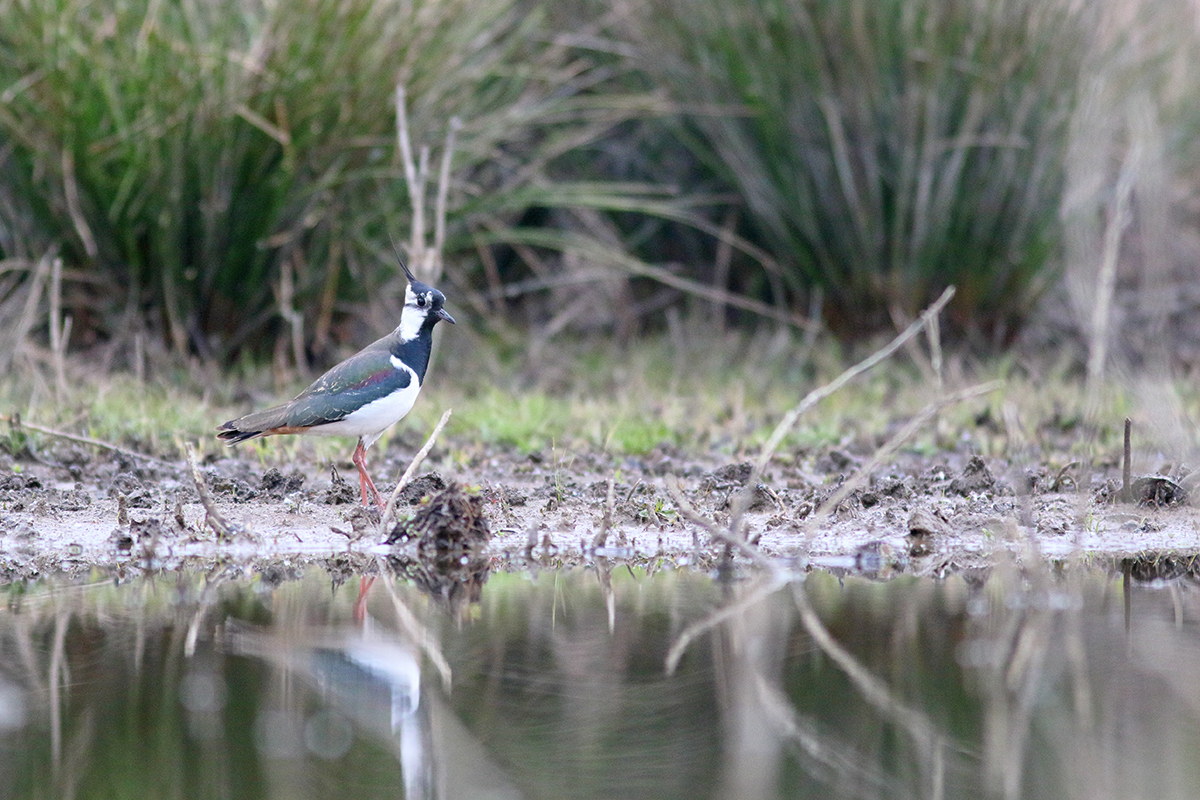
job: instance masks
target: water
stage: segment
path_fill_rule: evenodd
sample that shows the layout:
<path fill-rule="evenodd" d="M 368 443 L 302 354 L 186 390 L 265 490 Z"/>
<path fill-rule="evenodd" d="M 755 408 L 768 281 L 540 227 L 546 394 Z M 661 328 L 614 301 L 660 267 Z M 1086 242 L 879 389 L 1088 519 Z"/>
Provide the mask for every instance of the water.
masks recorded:
<path fill-rule="evenodd" d="M 1118 563 L 1065 563 L 1023 570 L 1012 563 L 940 580 L 904 576 L 882 581 L 818 571 L 785 582 L 747 576 L 729 582 L 686 571 L 648 572 L 610 564 L 553 572 L 451 572 L 408 561 L 370 583 L 341 564 L 278 565 L 261 572 L 220 565 L 128 577 L 53 578 L 8 586 L 0 624 L 0 798 L 155 798 L 721 798 L 868 797 L 1170 798 L 1200 796 L 1200 605 L 1191 560 L 1158 558 Z"/>

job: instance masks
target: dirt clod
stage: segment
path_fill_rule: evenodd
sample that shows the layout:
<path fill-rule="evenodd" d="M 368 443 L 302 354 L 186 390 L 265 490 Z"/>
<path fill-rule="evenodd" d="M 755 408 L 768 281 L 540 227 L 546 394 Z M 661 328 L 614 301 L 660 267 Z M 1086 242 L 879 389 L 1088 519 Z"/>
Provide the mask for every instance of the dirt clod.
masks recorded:
<path fill-rule="evenodd" d="M 951 492 L 965 496 L 976 493 L 991 491 L 995 485 L 995 480 L 986 464 L 980 456 L 973 456 L 964 468 L 960 475 L 952 480 L 949 488 Z"/>
<path fill-rule="evenodd" d="M 356 503 L 359 499 L 359 493 L 334 469 L 331 475 L 331 482 L 330 486 L 321 491 L 318 497 L 318 501 L 328 505 L 339 505 Z"/>
<path fill-rule="evenodd" d="M 286 496 L 301 489 L 304 482 L 304 476 L 296 471 L 285 476 L 278 468 L 269 468 L 262 478 L 259 489 L 272 499 L 282 499 Z"/>
<path fill-rule="evenodd" d="M 399 494 L 398 503 L 407 503 L 411 505 L 417 505 L 427 496 L 443 490 L 447 488 L 447 483 L 438 472 L 431 472 L 413 479 Z"/>
<path fill-rule="evenodd" d="M 1188 494 L 1185 488 L 1175 481 L 1164 475 L 1152 475 L 1138 478 L 1131 484 L 1131 492 L 1134 500 L 1143 505 L 1158 507 L 1174 505 L 1186 502 Z"/>
<path fill-rule="evenodd" d="M 433 551 L 440 552 L 481 547 L 491 539 L 491 533 L 484 511 L 483 499 L 479 495 L 467 492 L 461 484 L 451 483 L 431 497 L 428 502 L 420 507 L 411 519 L 397 524 L 386 538 L 386 543 L 390 544 L 417 541 L 420 552 Z"/>
<path fill-rule="evenodd" d="M 753 465 L 747 461 L 743 463 L 726 465 L 704 475 L 700 484 L 702 491 L 708 492 L 726 490 L 742 487 L 750 478 L 753 472 Z"/>
<path fill-rule="evenodd" d="M 919 507 L 914 509 L 908 520 L 907 527 L 909 536 L 932 536 L 944 533 L 946 529 L 945 523 L 926 507 Z"/>
<path fill-rule="evenodd" d="M 22 473 L 11 473 L 0 478 L 0 491 L 17 491 L 37 489 L 42 488 L 42 483 L 37 477 Z"/>

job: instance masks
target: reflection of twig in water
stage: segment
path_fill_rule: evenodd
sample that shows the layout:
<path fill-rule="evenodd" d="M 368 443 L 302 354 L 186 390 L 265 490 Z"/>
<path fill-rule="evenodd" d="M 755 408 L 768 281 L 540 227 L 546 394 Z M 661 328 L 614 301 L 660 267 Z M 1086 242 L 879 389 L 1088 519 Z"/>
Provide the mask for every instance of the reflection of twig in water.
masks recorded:
<path fill-rule="evenodd" d="M 70 681 L 65 660 L 65 640 L 70 614 L 65 610 L 60 610 L 56 617 L 55 632 L 49 667 L 48 681 L 50 710 L 51 758 L 52 774 L 57 778 L 61 771 L 63 702 L 60 689 Z"/>
<path fill-rule="evenodd" d="M 389 523 L 395 512 L 396 503 L 400 493 L 411 480 L 416 470 L 432 448 L 438 436 L 452 414 L 452 409 L 447 409 L 422 447 L 415 456 L 390 495 L 380 521 L 379 531 L 381 536 L 385 534 Z"/>
<path fill-rule="evenodd" d="M 449 691 L 452 681 L 452 670 L 426 625 L 422 624 L 395 591 L 394 578 L 383 559 L 377 559 L 381 573 L 388 577 L 383 583 L 392 601 L 396 614 L 398 627 L 414 642 L 419 645 L 439 672 L 444 688 Z"/>
<path fill-rule="evenodd" d="M 1025 765 L 1023 755 L 1032 733 L 1034 712 L 1039 693 L 1044 686 L 1043 678 L 1050 649 L 1053 612 L 1024 603 L 1020 610 L 1011 611 L 991 645 L 1007 656 L 992 662 L 993 675 L 981 684 L 987 687 L 984 735 L 984 762 L 990 784 L 1004 788 L 998 794 L 1006 798 L 1020 797 Z M 1006 593 L 1029 577 L 1012 571 Z M 1045 592 L 1050 588 L 1043 583 L 1037 590 Z M 1066 647 L 1070 658 L 1070 636 Z M 1044 573 L 1032 579 L 1045 578 Z"/>
<path fill-rule="evenodd" d="M 823 742 L 822 734 L 814 724 L 800 715 L 786 694 L 768 681 L 759 671 L 753 675 L 759 703 L 769 723 L 781 737 L 795 743 L 810 758 L 816 763 L 830 768 L 839 774 L 850 774 L 862 778 L 878 790 L 887 786 L 887 779 L 866 765 L 857 763 L 850 757 L 842 752 L 851 748 L 829 746 Z"/>
<path fill-rule="evenodd" d="M 800 417 L 824 398 L 836 392 L 859 375 L 871 369 L 889 357 L 930 323 L 955 294 L 955 287 L 949 285 L 939 298 L 922 313 L 920 317 L 884 347 L 844 372 L 831 382 L 808 393 L 799 404 L 787 412 L 775 428 L 754 464 L 751 475 L 742 491 L 736 494 L 733 500 L 729 528 L 732 537 L 739 537 L 742 518 L 749 505 L 760 478 L 769 460 Z"/>
<path fill-rule="evenodd" d="M 609 632 L 611 636 L 615 629 L 615 595 L 612 588 L 611 575 L 612 568 L 607 558 L 601 557 L 596 559 L 597 576 L 606 608 Z"/>
<path fill-rule="evenodd" d="M 1003 381 L 992 381 L 987 383 L 968 388 L 939 399 L 929 404 L 898 431 L 895 435 L 876 451 L 869 460 L 822 503 L 808 519 L 808 527 L 811 528 L 811 522 L 833 512 L 841 502 L 866 481 L 875 469 L 918 431 L 927 422 L 947 406 L 995 391 L 1003 386 Z"/>
<path fill-rule="evenodd" d="M 783 570 L 772 570 L 769 574 L 762 577 L 757 586 L 735 601 L 712 612 L 707 616 L 686 627 L 678 636 L 668 652 L 665 662 L 665 670 L 668 675 L 673 674 L 682 656 L 692 641 L 718 625 L 725 620 L 741 612 L 772 594 L 789 582 Z"/>
<path fill-rule="evenodd" d="M 809 602 L 803 585 L 795 585 L 793 589 L 793 596 L 803 624 L 812 639 L 831 660 L 846 674 L 865 700 L 909 733 L 924 753 L 929 756 L 932 787 L 931 797 L 941 798 L 944 787 L 944 760 L 942 751 L 945 745 L 942 735 L 923 713 L 906 705 L 894 697 L 887 685 L 865 667 L 830 634 Z"/>

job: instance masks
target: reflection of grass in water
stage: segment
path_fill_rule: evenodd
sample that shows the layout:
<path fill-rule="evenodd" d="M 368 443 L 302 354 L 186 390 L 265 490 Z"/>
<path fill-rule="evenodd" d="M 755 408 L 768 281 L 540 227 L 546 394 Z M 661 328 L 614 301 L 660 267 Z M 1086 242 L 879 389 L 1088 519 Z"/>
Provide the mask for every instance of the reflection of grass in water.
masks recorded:
<path fill-rule="evenodd" d="M 698 572 L 613 569 L 609 579 L 616 612 L 610 629 L 606 589 L 595 568 L 493 574 L 484 588 L 480 613 L 469 626 L 439 613 L 411 583 L 395 587 L 397 597 L 429 631 L 454 673 L 453 691 L 444 693 L 426 669 L 423 699 L 447 711 L 479 747 L 454 752 L 460 767 L 476 766 L 481 753 L 534 796 L 708 797 L 716 785 L 779 787 L 778 796 L 951 797 L 1195 797 L 1195 631 L 1182 623 L 1195 618 L 1197 597 L 1182 582 L 1173 593 L 1142 582 L 1158 575 L 1137 573 L 1124 587 L 1112 563 L 1041 566 L 1026 558 L 1004 556 L 988 574 L 878 581 L 814 571 L 765 599 L 740 609 L 690 645 L 680 672 L 666 676 L 662 657 L 685 625 L 752 592 L 752 582 L 719 583 Z M 352 621 L 358 582 L 311 567 L 300 581 L 246 580 L 239 571 L 181 572 L 121 582 L 96 574 L 85 592 L 46 582 L 6 588 L 8 613 L 0 616 L 0 664 L 8 681 L 44 688 L 56 650 L 63 661 L 62 740 L 79 796 L 162 796 L 165 785 L 191 796 L 265 793 L 298 797 L 328 796 L 331 785 L 354 785 L 357 792 L 400 786 L 399 764 L 390 741 L 361 726 L 345 759 L 289 761 L 307 780 L 296 787 L 262 746 L 261 721 L 293 722 L 277 711 L 298 708 L 301 722 L 319 709 L 338 709 L 338 672 L 314 670 L 313 650 L 363 640 Z M 42 703 L 30 704 L 31 723 L 8 756 L 19 796 L 62 796 L 62 785 L 51 786 L 48 712 Z M 939 763 L 848 675 L 846 655 L 895 702 L 921 712 L 945 743 Z M 404 641 L 386 585 L 377 584 L 368 602 L 377 640 Z M 835 662 L 799 618 L 793 592 L 801 592 L 844 655 Z M 224 702 L 214 714 L 184 699 L 193 678 L 213 679 Z M 1123 626 L 1125 591 L 1132 594 L 1130 629 Z M 1129 569 L 1160 566 L 1169 559 L 1152 558 Z M 928 791 L 940 773 L 945 794 Z"/>

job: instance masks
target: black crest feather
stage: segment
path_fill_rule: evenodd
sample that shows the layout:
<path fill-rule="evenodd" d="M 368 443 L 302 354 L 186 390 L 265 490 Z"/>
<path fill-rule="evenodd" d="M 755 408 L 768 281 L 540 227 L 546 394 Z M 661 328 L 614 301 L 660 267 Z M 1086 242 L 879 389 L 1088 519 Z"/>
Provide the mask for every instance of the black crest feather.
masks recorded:
<path fill-rule="evenodd" d="M 407 266 L 394 239 L 389 232 L 389 238 L 391 242 L 393 250 L 402 269 L 406 275 L 410 283 L 419 283 L 417 281 Z"/>

